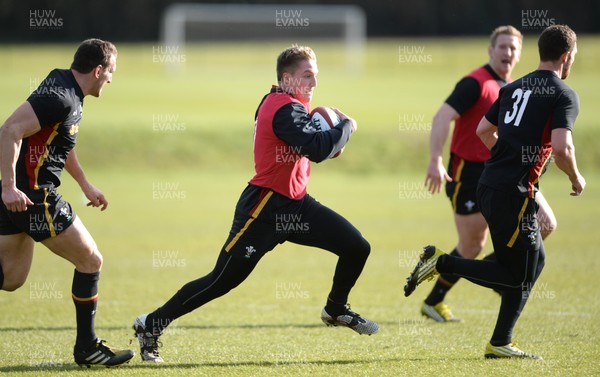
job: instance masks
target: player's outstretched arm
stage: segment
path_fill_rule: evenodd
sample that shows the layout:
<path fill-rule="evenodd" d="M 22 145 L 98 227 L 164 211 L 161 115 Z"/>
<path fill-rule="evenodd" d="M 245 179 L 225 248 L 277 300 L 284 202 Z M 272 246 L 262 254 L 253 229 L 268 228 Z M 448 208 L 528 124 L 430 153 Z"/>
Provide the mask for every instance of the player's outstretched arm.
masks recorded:
<path fill-rule="evenodd" d="M 570 130 L 566 128 L 559 128 L 552 130 L 551 138 L 554 160 L 558 168 L 567 174 L 572 185 L 573 192 L 569 195 L 576 196 L 581 194 L 585 188 L 586 182 L 584 178 L 580 173 L 577 167 L 575 152 L 575 148 L 572 139 L 572 134 Z"/>
<path fill-rule="evenodd" d="M 73 177 L 80 187 L 88 200 L 87 206 L 100 207 L 102 212 L 108 207 L 108 202 L 101 190 L 92 185 L 87 179 L 82 167 L 79 162 L 74 148 L 69 153 L 65 164 L 65 168 L 69 174 Z"/>
<path fill-rule="evenodd" d="M 2 180 L 2 199 L 8 210 L 15 212 L 21 212 L 26 210 L 28 205 L 33 205 L 33 202 L 21 191 L 16 188 L 15 171 L 16 162 L 18 158 L 23 138 L 27 137 L 39 131 L 41 128 L 39 121 L 29 102 L 23 102 L 5 122 L 0 129 L 0 169 Z"/>
<path fill-rule="evenodd" d="M 449 134 L 450 126 L 451 122 L 461 117 L 456 110 L 444 102 L 435 115 L 432 122 L 432 127 L 430 135 L 430 159 L 426 174 L 425 185 L 430 193 L 440 193 L 444 181 L 452 181 L 452 179 L 448 174 L 444 166 L 442 157 L 443 149 Z"/>

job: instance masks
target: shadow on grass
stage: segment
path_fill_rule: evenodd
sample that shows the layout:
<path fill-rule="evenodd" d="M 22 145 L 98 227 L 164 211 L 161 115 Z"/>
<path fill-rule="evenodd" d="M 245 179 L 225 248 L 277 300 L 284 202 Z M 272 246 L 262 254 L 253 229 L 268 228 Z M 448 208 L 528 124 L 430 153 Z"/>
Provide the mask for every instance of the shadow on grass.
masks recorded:
<path fill-rule="evenodd" d="M 222 362 L 192 363 L 169 363 L 157 364 L 137 362 L 132 364 L 125 364 L 121 366 L 110 368 L 106 368 L 102 366 L 97 366 L 89 368 L 84 367 L 80 367 L 75 364 L 62 365 L 58 366 L 38 365 L 17 365 L 0 367 L 0 373 L 17 372 L 48 372 L 57 373 L 77 370 L 95 372 L 103 371 L 116 368 L 123 369 L 152 369 L 156 370 L 167 369 L 185 369 L 206 368 L 223 367 L 227 368 L 248 366 L 253 367 L 274 367 L 283 366 L 322 365 L 339 365 L 366 364 L 386 362 L 398 362 L 404 360 L 400 358 L 388 358 L 384 359 L 368 359 L 336 360 L 313 360 L 309 361 L 305 360 L 296 361 L 292 360 L 284 361 L 254 361 Z M 424 360 L 431 361 L 431 359 L 422 359 Z"/>
<path fill-rule="evenodd" d="M 221 325 L 184 325 L 180 326 L 174 323 L 173 328 L 180 330 L 184 329 L 197 330 L 233 329 L 271 329 L 298 328 L 302 329 L 319 328 L 323 328 L 325 324 L 318 322 L 320 323 L 302 324 L 243 324 Z M 19 331 L 17 332 L 30 331 L 34 331 L 38 332 L 43 331 L 55 332 L 64 331 L 75 331 L 77 327 L 71 326 L 61 326 L 57 327 L 0 327 L 0 332 Z M 130 327 L 114 326 L 100 326 L 95 328 L 98 330 L 117 331 L 125 329 L 130 329 Z M 379 321 L 378 324 L 383 325 L 393 325 L 398 326 L 397 322 L 388 321 L 384 322 Z M 168 328 L 165 332 L 168 333 Z"/>
<path fill-rule="evenodd" d="M 285 361 L 255 361 L 221 362 L 168 364 L 156 364 L 140 363 L 126 364 L 117 368 L 148 369 L 156 368 L 175 369 L 188 369 L 204 367 L 230 367 L 243 366 L 272 367 L 288 365 L 333 365 L 356 364 L 366 364 L 375 362 L 400 361 L 400 359 L 354 359 L 352 360 L 331 360 L 295 361 L 291 360 Z M 35 371 L 57 373 L 76 370 L 89 371 L 95 371 L 106 370 L 102 366 L 87 368 L 78 366 L 74 363 L 55 363 L 50 362 L 28 365 L 0 366 L 0 373 L 17 372 L 30 372 Z M 289 328 L 309 329 L 314 328 L 325 328 L 322 323 L 316 324 L 251 324 L 229 325 L 195 325 L 177 326 L 178 330 L 184 329 L 197 330 L 234 329 L 266 329 Z M 76 327 L 66 326 L 60 327 L 0 327 L 0 332 L 17 331 L 34 331 L 38 332 L 51 331 L 75 331 Z M 96 329 L 113 331 L 122 330 L 125 327 L 103 326 Z M 378 322 L 382 325 L 397 325 L 397 322 Z"/>

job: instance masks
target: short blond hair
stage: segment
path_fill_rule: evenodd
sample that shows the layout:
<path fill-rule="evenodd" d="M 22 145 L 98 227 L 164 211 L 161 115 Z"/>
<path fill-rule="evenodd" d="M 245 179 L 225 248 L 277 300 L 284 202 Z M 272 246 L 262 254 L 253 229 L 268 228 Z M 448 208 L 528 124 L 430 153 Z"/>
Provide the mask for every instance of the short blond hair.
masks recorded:
<path fill-rule="evenodd" d="M 295 70 L 299 62 L 306 60 L 316 60 L 316 55 L 310 47 L 304 46 L 293 45 L 282 52 L 281 52 L 277 59 L 277 80 L 280 82 L 282 79 L 283 73 L 286 72 L 290 73 Z"/>
<path fill-rule="evenodd" d="M 505 35 L 514 36 L 518 37 L 521 46 L 523 41 L 523 36 L 519 30 L 514 27 L 510 25 L 502 25 L 494 29 L 490 37 L 490 43 L 491 47 L 495 46 L 497 39 L 499 35 Z"/>

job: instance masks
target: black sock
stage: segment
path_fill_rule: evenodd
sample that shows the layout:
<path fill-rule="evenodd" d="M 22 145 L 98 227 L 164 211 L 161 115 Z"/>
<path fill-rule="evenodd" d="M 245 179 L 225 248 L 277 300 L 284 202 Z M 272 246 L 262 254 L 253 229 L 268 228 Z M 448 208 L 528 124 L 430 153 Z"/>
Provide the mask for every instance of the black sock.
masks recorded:
<path fill-rule="evenodd" d="M 188 312 L 184 309 L 178 296 L 176 293 L 172 298 L 167 301 L 164 305 L 158 308 L 153 312 L 148 314 L 145 324 L 146 330 L 156 336 L 161 335 L 171 322 L 180 316 Z"/>
<path fill-rule="evenodd" d="M 511 343 L 512 339 L 512 331 L 521 313 L 524 303 L 523 292 L 519 289 L 513 289 L 503 292 L 501 304 L 498 317 L 490 343 L 494 346 L 502 346 Z"/>
<path fill-rule="evenodd" d="M 187 283 L 170 299 L 163 305 L 147 316 L 145 325 L 146 331 L 151 333 L 156 336 L 160 335 L 165 328 L 174 320 L 200 307 L 208 302 L 224 295 L 244 281 L 252 271 L 261 258 L 254 258 L 251 260 L 241 256 L 234 256 L 223 249 L 219 255 L 217 262 L 213 270 L 203 277 Z"/>
<path fill-rule="evenodd" d="M 447 293 L 460 278 L 461 277 L 446 273 L 441 273 L 428 297 L 426 298 L 425 303 L 428 305 L 435 305 L 443 301 Z M 461 257 L 456 248 L 455 247 L 449 255 L 457 257 Z"/>
<path fill-rule="evenodd" d="M 97 338 L 95 333 L 94 322 L 96 311 L 98 296 L 98 288 L 99 272 L 93 273 L 81 273 L 75 269 L 72 287 L 72 298 L 75 305 L 76 311 L 77 334 L 75 346 L 76 349 L 88 349 Z"/>
<path fill-rule="evenodd" d="M 2 289 L 4 278 L 3 270 L 1 264 L 0 265 L 0 290 Z"/>
<path fill-rule="evenodd" d="M 328 297 L 325 308 L 326 312 L 333 317 L 336 317 L 346 312 L 346 303 L 335 302 Z"/>

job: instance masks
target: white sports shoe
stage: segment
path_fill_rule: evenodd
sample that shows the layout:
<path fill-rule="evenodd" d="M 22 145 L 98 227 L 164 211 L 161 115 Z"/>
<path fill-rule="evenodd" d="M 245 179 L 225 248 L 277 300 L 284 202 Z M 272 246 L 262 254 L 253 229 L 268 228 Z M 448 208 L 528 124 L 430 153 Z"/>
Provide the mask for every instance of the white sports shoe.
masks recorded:
<path fill-rule="evenodd" d="M 371 335 L 377 333 L 379 329 L 379 325 L 371 320 L 362 317 L 358 314 L 350 310 L 350 305 L 346 304 L 345 312 L 342 314 L 334 318 L 323 308 L 321 315 L 322 321 L 328 326 L 340 326 L 347 327 L 362 335 L 363 334 Z"/>
<path fill-rule="evenodd" d="M 162 345 L 158 339 L 162 333 L 158 335 L 154 335 L 150 332 L 146 332 L 145 322 L 148 314 L 142 314 L 135 319 L 133 326 L 134 330 L 139 342 L 141 351 L 140 354 L 142 361 L 158 363 L 164 362 L 163 358 L 160 355 L 158 349 Z"/>

